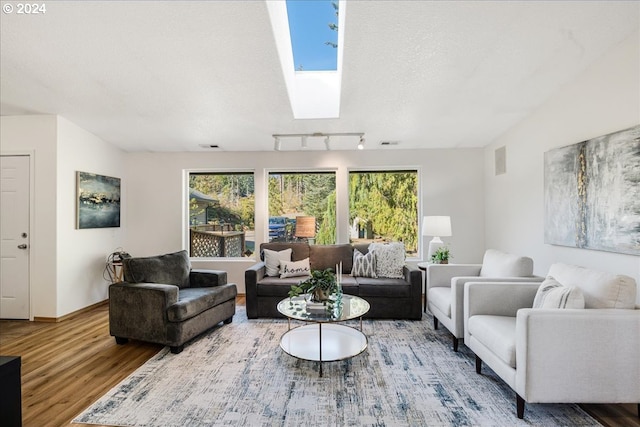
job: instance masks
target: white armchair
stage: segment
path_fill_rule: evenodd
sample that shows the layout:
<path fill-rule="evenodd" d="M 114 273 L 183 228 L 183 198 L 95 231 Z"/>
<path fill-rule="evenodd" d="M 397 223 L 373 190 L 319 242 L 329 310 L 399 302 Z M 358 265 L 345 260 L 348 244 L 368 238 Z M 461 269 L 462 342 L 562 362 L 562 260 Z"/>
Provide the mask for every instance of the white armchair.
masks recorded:
<path fill-rule="evenodd" d="M 434 264 L 427 267 L 427 282 L 426 286 L 427 306 L 434 318 L 434 328 L 437 329 L 440 321 L 453 335 L 453 350 L 457 352 L 459 340 L 464 338 L 463 302 L 464 283 L 471 281 L 477 282 L 481 281 L 494 282 L 498 281 L 513 282 L 520 281 L 524 282 L 543 281 L 542 277 L 533 276 L 533 259 L 490 249 L 485 252 L 482 264 Z"/>
<path fill-rule="evenodd" d="M 466 283 L 464 293 L 465 344 L 476 354 L 476 371 L 480 374 L 483 361 L 516 392 L 517 417 L 523 419 L 525 403 L 640 403 L 640 306 L 635 305 L 637 283 L 630 277 L 600 272 L 563 264 L 553 264 L 548 275 L 557 281 L 562 289 L 578 288 L 583 296 L 585 309 L 532 308 L 540 283 Z"/>

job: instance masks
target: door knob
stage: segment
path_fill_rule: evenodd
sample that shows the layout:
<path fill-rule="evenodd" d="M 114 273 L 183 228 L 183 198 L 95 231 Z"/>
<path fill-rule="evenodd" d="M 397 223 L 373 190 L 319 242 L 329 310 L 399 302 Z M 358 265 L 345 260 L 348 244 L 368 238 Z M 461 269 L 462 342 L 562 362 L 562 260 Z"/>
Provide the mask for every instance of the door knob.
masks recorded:
<path fill-rule="evenodd" d="M 19 249 L 27 249 L 28 245 L 27 247 L 27 244 L 21 244 L 16 247 Z"/>

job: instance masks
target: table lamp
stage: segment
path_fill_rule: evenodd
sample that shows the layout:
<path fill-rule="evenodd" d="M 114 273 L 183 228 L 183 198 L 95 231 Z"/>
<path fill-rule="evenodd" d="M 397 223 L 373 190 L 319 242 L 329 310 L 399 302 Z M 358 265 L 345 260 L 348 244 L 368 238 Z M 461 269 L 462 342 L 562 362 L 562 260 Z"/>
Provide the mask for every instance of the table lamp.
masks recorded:
<path fill-rule="evenodd" d="M 423 236 L 433 236 L 433 239 L 429 243 L 429 247 L 427 257 L 427 261 L 431 260 L 432 255 L 436 252 L 438 248 L 442 247 L 445 243 L 439 237 L 445 237 L 452 236 L 451 223 L 450 216 L 423 216 L 422 233 Z"/>

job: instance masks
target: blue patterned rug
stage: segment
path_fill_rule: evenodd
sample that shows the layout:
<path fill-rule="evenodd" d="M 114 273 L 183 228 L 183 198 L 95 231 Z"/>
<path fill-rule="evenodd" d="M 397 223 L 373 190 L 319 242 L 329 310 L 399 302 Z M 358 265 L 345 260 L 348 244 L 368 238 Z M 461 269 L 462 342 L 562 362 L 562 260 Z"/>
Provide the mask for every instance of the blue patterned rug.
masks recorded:
<path fill-rule="evenodd" d="M 515 417 L 515 393 L 484 365 L 482 376 L 475 373 L 473 354 L 462 344 L 457 354 L 450 349 L 451 336 L 442 328 L 434 332 L 429 315 L 421 321 L 363 321 L 363 327 L 370 346 L 365 352 L 347 361 L 323 364 L 323 377 L 319 377 L 317 363 L 297 360 L 279 349 L 279 338 L 288 329 L 286 320 L 263 319 L 248 320 L 243 306 L 239 308 L 232 324 L 217 327 L 188 344 L 181 354 L 173 355 L 165 348 L 76 418 L 73 422 L 117 426 L 317 426 L 525 426 L 598 426 L 597 422 L 575 404 L 531 404 L 526 406 L 524 421 Z"/>

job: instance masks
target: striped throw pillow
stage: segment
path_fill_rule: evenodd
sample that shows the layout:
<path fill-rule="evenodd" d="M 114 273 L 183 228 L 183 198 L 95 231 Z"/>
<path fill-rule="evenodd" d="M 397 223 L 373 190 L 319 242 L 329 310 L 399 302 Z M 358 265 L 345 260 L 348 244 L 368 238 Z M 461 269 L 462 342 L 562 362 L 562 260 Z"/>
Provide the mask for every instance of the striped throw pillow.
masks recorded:
<path fill-rule="evenodd" d="M 584 309 L 585 304 L 582 292 L 579 287 L 567 287 L 556 281 L 553 277 L 549 276 L 542 283 L 538 289 L 534 299 L 533 308 L 546 308 L 569 309 Z"/>
<path fill-rule="evenodd" d="M 354 249 L 353 264 L 351 275 L 354 277 L 364 277 L 377 278 L 376 269 L 376 258 L 374 252 L 370 251 L 366 255 L 361 253 L 358 249 Z"/>

